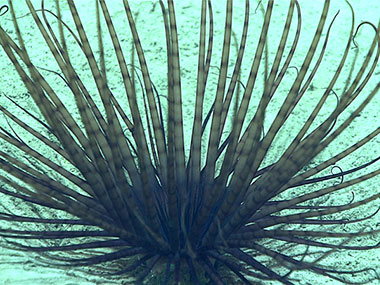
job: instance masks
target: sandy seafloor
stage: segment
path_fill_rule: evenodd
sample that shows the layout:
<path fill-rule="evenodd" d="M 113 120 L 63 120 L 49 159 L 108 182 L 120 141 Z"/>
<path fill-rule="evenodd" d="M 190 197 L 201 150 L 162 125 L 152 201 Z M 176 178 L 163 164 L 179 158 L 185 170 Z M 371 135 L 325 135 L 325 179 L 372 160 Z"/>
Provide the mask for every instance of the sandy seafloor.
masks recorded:
<path fill-rule="evenodd" d="M 42 267 L 32 263 L 32 258 L 0 247 L 0 284 L 9 285 L 20 285 L 27 284 L 36 285 L 57 284 L 61 285 L 88 284 L 120 284 L 120 282 L 106 282 L 81 273 Z M 179 31 L 184 103 L 184 116 L 188 118 L 192 115 L 193 94 L 195 94 L 198 44 L 198 33 L 200 0 L 176 0 L 176 7 Z M 140 11 L 137 24 L 153 81 L 161 92 L 165 92 L 165 83 L 166 63 L 162 60 L 166 54 L 161 19 L 158 4 L 154 12 L 151 11 L 152 1 L 130 1 L 133 12 Z M 331 6 L 327 25 L 340 8 L 340 13 L 334 25 L 325 58 L 325 64 L 319 72 L 320 76 L 315 79 L 310 95 L 321 94 L 329 79 L 328 75 L 336 68 L 336 63 L 346 42 L 347 31 L 350 27 L 350 11 L 344 0 L 333 0 Z M 380 93 L 365 110 L 359 120 L 349 131 L 342 134 L 341 140 L 333 147 L 350 145 L 380 125 Z M 322 1 L 300 0 L 303 24 L 298 53 L 295 60 L 299 59 L 308 47 L 321 11 Z M 0 54 L 0 103 L 4 104 L 3 92 L 25 101 L 25 89 L 1 49 Z M 25 28 L 21 30 L 27 39 L 27 45 L 30 49 L 32 61 L 39 66 L 50 67 L 49 58 L 45 53 L 40 51 L 44 41 L 35 36 L 37 32 L 30 16 L 26 16 L 19 20 Z M 380 249 L 343 255 L 330 262 L 331 267 L 337 261 L 348 270 L 358 266 L 371 267 L 380 271 Z M 376 0 L 361 1 L 352 0 L 351 3 L 355 11 L 356 22 L 369 21 L 376 24 L 380 17 L 380 3 Z M 215 51 L 212 64 L 217 65 L 224 25 L 224 10 L 225 0 L 214 1 Z M 93 1 L 76 0 L 80 14 L 90 37 L 94 40 L 95 21 Z M 353 161 L 363 163 L 380 154 L 380 138 L 377 142 L 355 154 Z M 322 277 L 300 272 L 291 275 L 298 280 L 296 284 L 341 284 L 336 281 L 327 281 Z M 121 39 L 128 31 L 121 0 L 108 1 L 115 22 L 125 23 Z M 236 34 L 240 39 L 241 20 L 244 14 L 244 0 L 234 1 L 234 21 L 239 23 L 236 29 Z M 355 195 L 361 191 L 378 191 L 380 177 L 367 183 L 355 186 Z M 251 31 L 261 27 L 260 12 L 255 13 L 256 1 L 251 1 Z M 287 1 L 276 1 L 274 18 L 278 20 L 287 13 Z M 360 46 L 365 45 L 366 39 L 370 39 L 374 32 L 366 26 L 358 42 Z M 26 4 L 20 0 L 14 4 L 18 16 L 25 15 L 27 11 Z M 257 31 L 248 45 L 246 58 L 252 56 L 257 39 Z M 7 30 L 11 31 L 10 13 L 0 18 L 0 23 Z M 362 216 L 370 215 L 377 206 L 373 205 L 361 210 Z M 372 84 L 380 80 L 380 65 L 372 79 Z M 108 73 L 111 82 L 114 75 L 118 75 L 118 71 L 110 67 Z M 379 214 L 370 221 L 371 225 L 380 226 Z M 191 118 L 185 122 L 185 130 L 191 129 Z M 282 29 L 282 25 L 273 25 L 271 32 L 276 35 L 276 28 Z M 299 109 L 300 115 L 310 105 L 303 103 L 304 109 Z M 271 55 L 275 52 L 276 44 L 272 44 Z M 66 10 L 63 16 L 67 19 L 69 15 Z M 38 7 L 40 1 L 31 1 Z M 45 4 L 49 7 L 51 1 L 47 0 Z M 276 282 L 267 282 L 264 284 L 279 284 Z M 0 6 L 7 1 L 0 0 Z M 112 48 L 105 53 L 112 54 Z M 0 124 L 6 124 L 1 117 Z M 334 148 L 326 152 L 333 153 Z M 129 39 L 121 42 L 129 43 Z M 249 71 L 246 66 L 245 75 Z M 347 164 L 345 169 L 351 168 Z M 85 68 L 82 74 L 86 74 Z M 379 284 L 378 281 L 371 284 Z M 367 31 L 369 36 L 364 35 Z M 14 32 L 11 36 L 16 37 Z M 367 90 L 371 90 L 370 85 Z M 377 242 L 372 240 L 372 244 Z"/>

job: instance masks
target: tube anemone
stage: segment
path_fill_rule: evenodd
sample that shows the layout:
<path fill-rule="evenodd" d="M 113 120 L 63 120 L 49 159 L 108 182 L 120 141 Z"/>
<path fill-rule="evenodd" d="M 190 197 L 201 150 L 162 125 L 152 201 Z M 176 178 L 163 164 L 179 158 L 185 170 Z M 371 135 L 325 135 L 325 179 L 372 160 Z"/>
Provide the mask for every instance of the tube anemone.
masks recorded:
<path fill-rule="evenodd" d="M 328 0 L 321 6 L 312 29 L 303 25 L 304 16 L 298 1 L 261 1 L 257 4 L 250 1 L 224 1 L 224 20 L 215 20 L 211 0 L 199 1 L 200 7 L 196 62 L 183 56 L 189 48 L 181 32 L 173 0 L 153 2 L 144 13 L 131 1 L 123 0 L 116 9 L 104 0 L 95 1 L 94 9 L 79 6 L 79 1 L 42 1 L 38 10 L 32 0 L 0 6 L 0 30 L 1 62 L 7 62 L 19 75 L 13 84 L 26 86 L 25 103 L 8 89 L 2 90 L 0 109 L 4 118 L 0 125 L 0 190 L 2 201 L 0 234 L 2 247 L 30 253 L 36 261 L 50 267 L 73 269 L 123 284 L 254 284 L 271 280 L 286 284 L 297 284 L 308 272 L 334 281 L 364 283 L 379 279 L 377 264 L 348 266 L 339 263 L 344 255 L 378 249 L 379 229 L 375 219 L 380 192 L 376 189 L 364 189 L 363 181 L 373 188 L 380 174 L 378 146 L 380 127 L 363 125 L 376 114 L 371 105 L 380 87 L 376 78 L 380 49 L 379 25 L 367 21 L 356 24 L 352 4 L 341 0 L 341 11 L 335 11 Z M 352 20 L 337 36 L 340 13 Z M 147 47 L 141 35 L 145 28 L 154 44 Z M 28 17 L 29 30 L 19 21 L 19 16 Z M 187 88 L 189 74 L 195 75 L 194 86 Z M 214 33 L 218 29 L 224 31 L 219 39 Z M 370 40 L 361 36 L 364 32 L 370 34 Z M 302 34 L 305 28 L 308 32 L 306 39 Z M 332 51 L 340 56 L 331 58 Z M 7 20 L 14 24 L 10 30 Z M 151 20 L 153 25 L 143 24 Z"/>

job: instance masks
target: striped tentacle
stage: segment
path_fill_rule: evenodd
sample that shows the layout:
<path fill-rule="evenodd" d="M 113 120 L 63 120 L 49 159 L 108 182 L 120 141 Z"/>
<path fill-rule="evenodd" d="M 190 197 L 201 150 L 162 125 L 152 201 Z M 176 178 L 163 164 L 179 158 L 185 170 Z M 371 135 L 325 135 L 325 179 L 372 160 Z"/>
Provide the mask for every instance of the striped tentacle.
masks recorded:
<path fill-rule="evenodd" d="M 93 160 L 99 169 L 103 170 L 102 173 L 107 173 L 106 169 L 107 169 L 106 163 L 102 156 L 102 153 L 112 169 L 117 169 L 119 173 L 115 177 L 123 177 L 123 173 L 120 173 L 121 169 L 120 160 L 113 160 L 118 162 L 115 168 L 112 162 L 111 155 L 111 149 L 106 141 L 103 133 L 107 131 L 105 122 L 95 104 L 90 100 L 88 100 L 90 97 L 87 91 L 72 67 L 67 51 L 60 47 L 60 45 L 53 32 L 46 18 L 45 13 L 43 13 L 44 19 L 47 26 L 54 41 L 55 45 L 51 42 L 41 23 L 39 23 L 38 18 L 33 9 L 32 10 L 39 27 L 45 37 L 51 51 L 65 76 L 72 91 L 76 95 L 75 97 L 80 114 L 89 138 L 91 149 L 98 159 L 93 159 Z M 84 94 L 91 107 L 91 109 L 94 113 L 97 119 L 95 121 L 90 111 L 90 109 L 86 107 L 87 103 L 83 100 L 81 90 Z M 127 220 L 123 218 L 123 222 L 129 226 L 126 228 L 131 228 Z M 98 121 L 103 127 L 101 131 L 96 123 Z M 63 42 L 62 47 L 66 46 L 63 34 L 62 37 Z M 124 216 L 128 217 L 128 213 L 123 210 Z M 59 18 L 59 26 L 62 27 L 62 22 Z M 111 186 L 113 182 L 108 181 L 107 184 Z M 60 54 L 55 47 L 55 46 L 59 48 Z M 77 86 L 79 86 L 81 91 L 79 91 Z M 83 50 L 83 46 L 81 43 L 80 45 Z M 62 58 L 58 55 L 61 54 Z M 127 186 L 123 185 L 128 189 Z M 76 40 L 80 43 L 78 39 Z M 131 208 L 136 208 L 135 206 Z"/>
<path fill-rule="evenodd" d="M 350 41 L 348 41 L 347 47 L 345 52 L 345 56 L 343 56 L 337 73 L 336 73 L 329 86 L 308 119 L 304 125 L 285 152 L 284 151 L 283 157 L 287 157 L 294 152 L 294 149 L 298 146 L 300 141 L 307 131 L 316 117 L 318 113 L 322 107 L 337 79 L 341 69 L 343 67 L 350 45 Z M 287 115 L 283 118 L 286 120 L 308 87 L 323 58 L 324 50 L 326 49 L 327 43 L 329 36 L 330 31 L 334 20 L 333 20 L 330 25 L 327 33 L 326 38 L 319 57 L 312 71 L 302 89 L 298 92 L 297 96 L 287 111 Z M 271 83 L 270 81 L 269 86 L 272 86 L 271 93 L 270 97 L 272 96 L 274 91 L 277 87 L 279 83 L 274 82 L 282 78 L 283 74 L 282 75 L 281 71 L 279 76 L 275 81 L 273 76 Z M 245 187 L 246 190 L 241 191 L 240 195 L 240 199 L 235 198 L 235 202 L 234 209 L 240 204 L 241 200 L 246 194 L 251 187 Z M 252 174 L 247 176 L 246 180 L 248 184 L 256 175 L 257 170 L 252 172 Z M 284 46 L 286 38 L 282 37 L 282 42 L 281 40 L 279 51 L 284 49 Z M 285 25 L 284 33 L 287 33 L 289 29 L 290 21 L 287 21 Z M 351 36 L 353 30 L 354 22 L 352 24 Z M 271 74 L 269 78 L 270 79 L 273 73 L 272 72 L 274 68 L 272 68 Z M 273 66 L 278 66 L 278 64 L 274 63 Z M 298 11 L 299 11 L 299 7 L 297 2 Z M 231 211 L 226 212 L 231 214 Z M 288 20 L 290 15 L 288 13 Z M 280 60 L 282 56 L 280 53 Z M 299 31 L 299 26 L 297 30 Z M 227 208 L 228 210 L 231 208 Z"/>
<path fill-rule="evenodd" d="M 170 86 L 169 89 L 170 91 L 168 100 L 169 116 L 172 125 L 170 129 L 168 127 L 168 135 L 173 143 L 172 156 L 174 164 L 174 175 L 176 198 L 177 211 L 176 209 L 178 220 L 176 223 L 180 223 L 179 228 L 180 229 L 184 230 L 184 213 L 186 205 L 186 184 L 187 186 L 185 166 L 184 145 L 183 123 L 182 104 L 182 92 L 181 85 L 180 64 L 178 40 L 177 28 L 174 5 L 173 0 L 168 0 L 168 7 L 169 30 L 170 44 L 170 66 L 167 67 L 171 69 L 169 82 Z"/>
<path fill-rule="evenodd" d="M 245 91 L 244 92 L 239 109 L 234 119 L 233 123 L 234 127 L 232 130 L 232 135 L 226 151 L 225 157 L 228 158 L 230 154 L 235 152 L 236 145 L 242 129 L 244 120 L 247 113 L 248 106 L 251 98 L 253 88 L 255 84 L 262 55 L 264 48 L 271 15 L 271 12 L 273 8 L 273 1 L 268 1 L 267 11 L 265 15 L 264 22 L 260 37 L 253 62 L 251 68 L 250 74 Z M 224 201 L 232 198 L 233 194 L 230 190 L 227 197 Z M 231 165 L 226 165 L 226 163 L 224 167 L 231 167 Z"/>
<path fill-rule="evenodd" d="M 215 194 L 219 195 L 223 195 L 223 193 L 217 193 L 219 184 L 220 185 L 227 179 L 225 170 L 222 168 L 220 176 L 221 179 L 215 184 L 210 182 L 210 179 L 214 179 L 216 158 L 213 164 L 207 166 L 207 161 L 209 160 L 217 154 L 218 148 L 220 143 L 222 128 L 217 128 L 214 124 L 214 129 L 211 129 L 210 134 L 209 143 L 212 141 L 216 141 L 216 149 L 208 152 L 209 157 L 206 160 L 206 164 L 204 172 L 205 178 L 205 183 L 203 191 L 205 192 L 202 201 L 202 207 L 196 221 L 195 227 L 199 233 L 200 225 L 207 226 L 210 211 L 215 205 Z M 220 90 L 217 89 L 217 92 L 223 92 L 219 98 L 221 106 L 216 110 L 215 105 L 213 112 L 213 120 L 218 121 L 220 124 L 222 119 L 224 125 L 226 118 L 222 113 L 228 111 L 229 92 L 226 97 L 224 94 L 225 85 L 219 85 Z M 226 31 L 224 36 L 223 51 L 224 56 L 221 61 L 219 77 L 219 81 L 223 79 L 226 81 L 226 76 L 228 61 L 231 32 Z M 245 44 L 247 27 L 245 26 L 243 32 L 237 61 L 235 64 L 234 72 L 228 91 L 232 94 L 235 88 L 238 72 L 239 72 Z M 232 4 L 226 3 L 226 20 L 225 25 L 230 31 L 232 23 L 232 19 L 227 19 L 232 16 L 232 7 L 227 6 Z M 247 15 L 249 12 L 249 5 L 246 1 L 245 20 L 244 25 L 248 24 Z M 225 156 L 224 161 L 228 160 L 229 150 L 230 147 L 233 142 L 233 137 L 230 142 Z M 238 123 L 234 122 L 233 133 L 238 132 L 237 129 L 239 128 Z M 206 168 L 209 168 L 209 173 L 206 172 Z"/>
<path fill-rule="evenodd" d="M 172 45 L 170 31 L 169 21 L 166 8 L 162 0 L 159 1 L 163 16 L 165 32 L 167 59 L 167 93 L 168 110 L 167 121 L 167 136 L 166 140 L 168 145 L 167 150 L 167 186 L 168 216 L 169 238 L 173 243 L 172 248 L 178 248 L 179 232 L 177 191 L 175 180 L 175 171 L 174 148 L 174 135 L 173 137 L 174 129 L 174 111 L 173 109 L 174 101 L 173 97 L 174 95 L 172 79 L 173 79 L 172 60 Z"/>
<path fill-rule="evenodd" d="M 61 121 L 59 121 L 53 116 L 47 115 L 54 112 L 55 108 L 62 107 L 60 101 L 55 100 L 57 107 L 53 107 L 49 101 L 47 101 L 41 86 L 46 90 L 52 92 L 48 92 L 49 95 L 54 94 L 51 89 L 43 78 L 31 63 L 25 51 L 20 57 L 24 60 L 34 79 L 34 84 L 20 66 L 6 42 L 2 41 L 4 49 L 6 50 L 8 55 L 14 64 L 21 77 L 40 108 L 47 118 L 52 118 L 50 124 L 55 126 L 58 135 L 63 145 L 65 146 L 73 160 L 77 162 L 78 168 L 81 169 L 85 177 L 87 176 L 89 182 L 94 182 L 94 184 L 98 184 L 99 178 L 96 178 L 95 170 L 91 170 L 91 165 L 85 162 L 84 155 L 75 141 L 71 137 L 64 128 Z M 58 108 L 62 112 L 69 114 L 63 110 L 66 109 Z M 52 100 L 57 99 L 56 95 Z M 19 42 L 23 42 L 21 37 Z M 66 122 L 68 120 L 66 116 L 65 118 Z M 73 126 L 72 129 L 76 129 Z M 95 183 L 94 179 L 97 180 Z"/>
<path fill-rule="evenodd" d="M 158 109 L 154 98 L 153 89 L 147 65 L 138 34 L 136 28 L 135 23 L 133 19 L 131 10 L 129 6 L 128 1 L 124 0 L 123 2 L 124 4 L 125 10 L 132 34 L 133 38 L 134 44 L 136 48 L 141 70 L 143 75 L 143 79 L 145 87 L 145 91 L 148 99 L 149 111 L 153 125 L 153 128 L 155 137 L 155 141 L 157 148 L 157 152 L 159 156 L 160 163 L 159 167 L 162 174 L 162 177 L 161 177 L 163 185 L 165 185 L 166 173 L 166 148 L 164 144 L 165 140 L 164 141 L 163 127 L 160 123 L 161 121 L 158 114 Z"/>
<path fill-rule="evenodd" d="M 295 2 L 291 2 L 289 7 L 288 14 L 279 46 L 271 71 L 266 84 L 266 88 L 263 93 L 262 100 L 260 101 L 258 109 L 265 109 L 268 104 L 270 100 L 269 92 L 274 82 L 276 74 L 279 68 L 280 62 L 282 57 L 289 32 L 293 13 L 295 5 Z M 223 221 L 231 209 L 231 203 L 233 203 L 233 199 L 239 202 L 245 194 L 244 188 L 239 190 L 240 193 L 236 196 L 232 193 L 227 193 L 227 197 L 221 207 L 216 218 L 215 219 L 206 239 L 210 240 L 214 238 L 218 230 L 216 221 Z M 222 172 L 225 168 L 226 174 L 231 171 L 231 165 L 232 153 L 229 154 L 228 160 L 223 162 Z M 255 116 L 250 125 L 255 126 Z M 235 201 L 233 208 L 237 207 L 236 203 Z M 227 174 L 223 186 L 226 182 Z M 256 119 L 257 119 L 261 116 L 259 115 Z M 268 19 L 270 19 L 269 16 L 268 14 Z"/>
<path fill-rule="evenodd" d="M 138 153 L 147 151 L 145 136 L 143 136 L 141 117 L 137 106 L 136 95 L 132 86 L 130 77 L 121 47 L 112 22 L 106 5 L 104 1 L 100 1 L 101 6 L 103 13 L 115 51 L 118 61 L 130 107 L 132 112 L 133 120 L 133 130 L 132 134 L 137 144 L 139 150 Z M 129 173 L 134 189 L 143 189 L 142 182 L 139 178 L 140 176 L 128 145 L 126 144 L 126 140 L 119 140 L 121 160 L 120 163 L 126 167 Z M 144 193 L 144 199 L 149 195 L 148 203 L 154 203 L 147 191 L 151 192 L 145 187 Z M 132 216 L 137 214 L 139 219 L 144 225 L 147 221 L 143 222 L 143 220 L 137 212 L 131 211 Z M 118 103 L 111 93 L 111 98 L 114 103 Z M 119 138 L 124 138 L 123 134 L 119 133 Z M 136 229 L 140 228 L 135 220 Z M 128 197 L 127 197 L 126 201 L 134 201 Z M 119 107 L 118 109 L 121 114 L 122 109 Z M 125 113 L 122 117 L 126 118 Z M 154 209 L 149 210 L 154 212 Z M 154 216 L 153 212 L 150 213 Z M 139 159 L 145 159 L 140 157 Z M 114 119 L 117 120 L 116 116 Z"/>
<path fill-rule="evenodd" d="M 231 34 L 232 36 L 232 1 L 227 1 L 226 6 L 226 13 L 224 33 L 224 38 L 218 80 L 211 123 L 211 127 L 207 151 L 206 164 L 204 170 L 203 178 L 205 185 L 206 194 L 205 199 L 207 202 L 212 194 L 211 185 L 215 175 L 215 166 L 217 158 L 217 151 L 220 143 L 219 140 L 219 136 L 221 124 L 221 117 L 223 106 L 224 95 L 228 69 L 228 64 L 230 52 Z"/>
<path fill-rule="evenodd" d="M 193 123 L 188 166 L 187 165 L 188 177 L 187 181 L 189 191 L 195 195 L 199 190 L 201 171 L 201 146 L 202 128 L 203 106 L 205 91 L 205 84 L 207 80 L 207 75 L 205 71 L 206 43 L 206 13 L 207 11 L 206 0 L 202 0 L 201 17 L 198 59 L 197 84 Z M 195 201 L 191 200 L 192 207 L 195 207 Z"/>
<path fill-rule="evenodd" d="M 246 142 L 244 144 L 242 151 L 242 158 L 238 163 L 235 170 L 238 175 L 234 175 L 231 181 L 231 187 L 237 195 L 238 194 L 237 189 L 243 188 L 244 189 L 249 186 L 250 182 L 247 178 L 257 171 L 268 150 L 269 146 L 278 132 L 285 120 L 289 109 L 291 110 L 298 91 L 309 67 L 317 46 L 320 40 L 322 32 L 326 19 L 329 6 L 329 1 L 326 1 L 322 13 L 317 29 L 310 47 L 300 70 L 285 100 L 271 126 L 268 131 L 267 135 L 258 144 L 258 139 L 253 139 L 258 136 L 257 134 L 257 130 L 252 130 L 251 135 L 248 134 Z M 237 209 L 234 215 L 236 218 L 235 222 L 233 217 L 228 221 L 225 227 L 226 232 L 232 232 L 230 225 L 235 223 L 239 220 L 244 218 L 242 212 L 248 210 L 253 212 L 260 207 L 261 196 L 258 195 L 257 191 L 252 191 L 255 195 L 250 195 L 250 202 Z M 266 180 L 265 174 L 257 180 L 255 184 L 261 183 L 265 178 Z M 253 162 L 247 168 L 246 161 Z M 252 146 L 257 146 L 256 151 L 252 151 Z M 265 191 L 270 191 L 275 188 L 275 187 L 271 185 L 271 190 L 268 189 Z M 280 183 L 283 179 L 275 182 Z M 289 171 L 285 174 L 289 175 Z M 266 185 L 264 181 L 262 185 Z"/>
<path fill-rule="evenodd" d="M 104 175 L 103 178 L 104 185 L 107 190 L 105 194 L 111 202 L 111 212 L 116 219 L 121 221 L 124 225 L 130 225 L 126 218 L 129 216 L 127 213 L 125 205 L 125 201 L 122 197 L 121 191 L 115 181 L 116 177 L 123 175 L 121 166 L 122 164 L 118 149 L 127 146 L 122 134 L 123 134 L 119 121 L 116 116 L 115 110 L 111 105 L 110 92 L 106 84 L 101 75 L 99 70 L 82 24 L 75 6 L 73 2 L 69 0 L 69 5 L 72 16 L 81 41 L 83 46 L 83 50 L 88 62 L 105 110 L 107 116 L 108 126 L 108 141 L 112 155 L 112 160 L 108 162 L 118 170 L 113 174 L 102 159 L 100 152 L 96 153 L 95 161 L 99 159 L 102 163 L 98 163 L 99 171 Z"/>

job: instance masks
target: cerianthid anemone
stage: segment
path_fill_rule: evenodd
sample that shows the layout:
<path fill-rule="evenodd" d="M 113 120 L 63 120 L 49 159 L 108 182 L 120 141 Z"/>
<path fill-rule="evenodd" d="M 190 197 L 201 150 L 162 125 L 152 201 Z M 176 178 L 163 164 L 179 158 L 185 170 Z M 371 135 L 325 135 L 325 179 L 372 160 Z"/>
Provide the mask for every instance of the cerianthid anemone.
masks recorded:
<path fill-rule="evenodd" d="M 378 279 L 379 263 L 341 264 L 342 256 L 378 248 L 380 230 L 375 221 L 376 203 L 380 195 L 375 177 L 380 173 L 378 144 L 371 144 L 372 153 L 367 156 L 364 151 L 380 134 L 378 121 L 372 129 L 355 123 L 366 117 L 375 120 L 376 113 L 363 113 L 380 88 L 379 79 L 372 84 L 380 54 L 379 25 L 368 22 L 355 23 L 353 7 L 346 1 L 340 1 L 341 10 L 350 20 L 338 37 L 334 30 L 339 23 L 338 10 L 329 9 L 330 1 L 323 1 L 310 41 L 301 38 L 303 14 L 297 1 L 263 1 L 225 1 L 225 22 L 213 22 L 212 0 L 193 1 L 200 5 L 198 43 L 197 63 L 180 59 L 180 51 L 194 47 L 180 46 L 173 0 L 136 3 L 134 7 L 126 0 L 116 10 L 103 0 L 86 2 L 86 11 L 76 9 L 80 1 L 41 1 L 41 7 L 35 8 L 30 0 L 4 5 L 1 11 L 0 43 L 4 51 L 0 60 L 11 65 L 19 75 L 11 84 L 26 86 L 26 105 L 7 89 L 1 89 L 0 162 L 0 188 L 3 206 L 0 213 L 2 246 L 31 253 L 35 260 L 49 266 L 84 270 L 117 283 L 178 284 L 253 284 L 272 281 L 285 284 L 301 283 L 306 273 L 310 272 L 333 281 L 363 283 Z M 139 39 L 144 28 L 157 39 L 156 31 L 161 30 L 165 58 L 161 55 L 154 69 L 149 63 L 147 49 L 154 50 L 155 45 L 144 47 Z M 192 91 L 182 88 L 188 71 L 196 73 L 196 84 Z M 22 26 L 20 16 L 28 18 L 27 27 L 34 26 L 32 41 L 24 40 L 29 30 Z M 33 43 L 38 29 L 44 41 L 42 50 Z M 214 29 L 223 29 L 223 41 L 214 42 Z M 96 2 L 94 14 L 85 21 L 83 15 L 92 11 L 88 4 Z M 33 59 L 42 53 L 44 58 L 52 58 L 48 65 Z M 137 13 L 142 5 L 152 5 L 148 13 Z M 141 26 L 146 17 L 153 19 L 154 26 Z M 192 112 L 185 112 L 184 102 L 193 102 Z M 247 34 L 257 31 L 257 38 L 251 43 Z M 338 50 L 339 57 L 328 58 L 330 50 Z M 375 181 L 370 189 L 361 186 L 364 181 Z M 286 8 L 283 18 L 273 14 Z M 233 7 L 243 18 L 233 17 Z M 95 27 L 96 35 L 91 37 L 90 25 Z M 361 36 L 364 31 L 372 36 L 369 40 Z M 112 13 L 123 14 L 116 22 Z M 16 11 L 27 6 L 29 13 Z M 158 81 L 167 74 L 166 83 Z"/>

